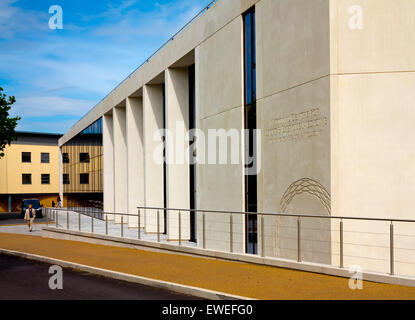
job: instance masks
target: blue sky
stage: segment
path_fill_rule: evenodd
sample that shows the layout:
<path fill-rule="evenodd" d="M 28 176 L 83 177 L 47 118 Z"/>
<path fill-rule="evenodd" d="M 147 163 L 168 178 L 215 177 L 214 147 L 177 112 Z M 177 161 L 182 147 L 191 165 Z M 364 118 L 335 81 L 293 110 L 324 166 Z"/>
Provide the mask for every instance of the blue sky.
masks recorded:
<path fill-rule="evenodd" d="M 89 110 L 124 79 L 164 42 L 182 26 L 211 1 L 207 0 L 129 0 L 109 1 L 87 0 L 0 0 L 0 84 L 5 90 L 5 94 L 16 96 L 17 101 L 12 110 L 12 115 L 17 114 L 22 117 L 17 129 L 21 131 L 52 132 L 64 133 Z M 63 10 L 63 30 L 50 30 L 48 23 L 50 18 L 49 9 L 51 5 L 60 5 Z"/>

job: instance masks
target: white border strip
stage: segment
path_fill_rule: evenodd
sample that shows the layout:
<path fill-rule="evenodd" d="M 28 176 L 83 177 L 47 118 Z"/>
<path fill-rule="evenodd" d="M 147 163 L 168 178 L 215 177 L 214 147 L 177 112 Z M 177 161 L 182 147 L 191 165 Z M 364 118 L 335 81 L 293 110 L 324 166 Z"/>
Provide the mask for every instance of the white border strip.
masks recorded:
<path fill-rule="evenodd" d="M 135 283 L 183 294 L 190 295 L 204 299 L 213 300 L 254 300 L 254 299 L 206 289 L 169 282 L 134 275 L 108 270 L 80 264 L 57 259 L 33 254 L 10 250 L 0 248 L 0 253 L 11 255 L 26 259 L 38 261 L 50 264 L 59 265 L 65 268 L 70 268 L 109 278 Z"/>

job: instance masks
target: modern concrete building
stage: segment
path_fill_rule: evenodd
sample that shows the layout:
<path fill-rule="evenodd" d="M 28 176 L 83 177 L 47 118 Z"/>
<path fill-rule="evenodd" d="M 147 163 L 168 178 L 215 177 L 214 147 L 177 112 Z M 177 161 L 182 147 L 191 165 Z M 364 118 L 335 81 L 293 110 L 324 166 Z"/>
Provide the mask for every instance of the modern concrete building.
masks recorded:
<path fill-rule="evenodd" d="M 103 193 L 104 211 L 137 214 L 137 206 L 229 211 L 269 212 L 392 219 L 414 219 L 414 206 L 411 198 L 415 191 L 415 135 L 411 134 L 415 123 L 415 1 L 407 0 L 220 0 L 179 34 L 146 63 L 127 78 L 64 135 L 58 143 L 63 150 L 94 122 L 102 121 L 102 181 L 95 190 Z M 297 217 L 265 217 L 263 229 L 258 228 L 258 217 L 235 215 L 233 219 L 232 242 L 234 252 L 256 253 L 266 250 L 267 255 L 297 260 Z M 359 264 L 373 270 L 387 271 L 389 267 L 389 223 L 370 221 L 345 221 L 345 265 Z M 338 236 L 340 219 L 302 220 L 302 260 L 339 264 Z M 239 136 L 241 161 L 183 163 L 177 158 L 207 157 L 222 150 L 218 145 L 203 149 L 198 143 L 196 149 L 186 147 L 194 141 L 185 134 L 189 129 L 198 129 L 207 138 L 211 129 L 237 130 L 250 129 L 251 134 Z M 209 213 L 205 222 L 207 247 L 217 250 L 229 250 L 229 215 Z M 142 225 L 148 233 L 165 231 L 171 241 L 178 240 L 178 212 L 162 212 L 162 227 L 157 231 L 155 210 L 145 210 Z M 414 240 L 404 235 L 414 235 L 415 228 L 403 224 L 395 233 L 400 235 L 396 257 L 410 257 L 415 263 Z M 201 246 L 202 215 L 183 214 L 183 238 L 195 240 Z M 160 141 L 166 146 L 165 155 L 177 161 L 159 163 L 155 158 L 164 156 Z M 249 154 L 256 159 L 254 175 L 246 165 Z M 167 128 L 171 134 L 162 141 L 154 132 Z M 137 217 L 131 217 L 129 227 L 137 227 Z M 401 264 L 401 270 L 412 270 L 412 264 Z M 264 232 L 264 249 L 258 239 Z M 259 136 L 252 135 L 253 129 L 261 129 Z M 364 241 L 376 244 L 361 248 Z"/>
<path fill-rule="evenodd" d="M 6 146 L 5 155 L 0 161 L 0 212 L 19 212 L 23 199 L 37 198 L 46 207 L 52 205 L 52 202 L 57 203 L 57 198 L 59 195 L 59 153 L 58 140 L 62 135 L 56 134 L 52 134 L 25 132 L 17 132 L 17 140 L 12 142 L 10 146 Z"/>

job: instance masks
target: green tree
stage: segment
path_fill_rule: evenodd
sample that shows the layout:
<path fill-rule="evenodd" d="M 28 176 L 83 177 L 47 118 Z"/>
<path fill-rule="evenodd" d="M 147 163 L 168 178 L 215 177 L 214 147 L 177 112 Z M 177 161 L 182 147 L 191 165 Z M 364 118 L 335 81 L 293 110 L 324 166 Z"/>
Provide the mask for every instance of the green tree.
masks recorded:
<path fill-rule="evenodd" d="M 14 96 L 8 96 L 8 100 L 6 95 L 2 93 L 4 88 L 0 87 L 0 158 L 4 156 L 4 150 L 6 145 L 10 145 L 12 141 L 17 139 L 17 136 L 15 130 L 19 120 L 22 118 L 16 117 L 12 118 L 9 116 L 9 112 L 13 103 L 17 102 Z"/>

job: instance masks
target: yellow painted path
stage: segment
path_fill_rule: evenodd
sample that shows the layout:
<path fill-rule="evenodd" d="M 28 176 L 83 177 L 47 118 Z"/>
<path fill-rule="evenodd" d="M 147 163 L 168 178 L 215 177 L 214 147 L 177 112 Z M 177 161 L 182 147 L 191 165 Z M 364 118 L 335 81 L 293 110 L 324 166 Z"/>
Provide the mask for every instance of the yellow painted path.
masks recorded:
<path fill-rule="evenodd" d="M 29 236 L 16 234 L 0 233 L 0 248 L 39 255 L 104 269 L 160 280 L 198 287 L 230 294 L 260 299 L 274 300 L 301 299 L 311 300 L 320 299 L 411 299 L 415 299 L 415 288 L 393 285 L 364 282 L 364 290 L 350 290 L 348 284 L 348 279 L 293 270 L 209 259 L 176 254 L 160 253 L 63 240 L 49 239 L 36 236 Z"/>

